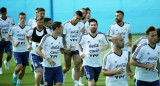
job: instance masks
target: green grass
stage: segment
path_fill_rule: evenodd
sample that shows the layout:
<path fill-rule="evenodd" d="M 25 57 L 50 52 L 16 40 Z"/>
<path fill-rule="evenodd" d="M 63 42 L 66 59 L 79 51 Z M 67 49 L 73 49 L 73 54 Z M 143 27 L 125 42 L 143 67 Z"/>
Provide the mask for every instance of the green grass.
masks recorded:
<path fill-rule="evenodd" d="M 14 60 L 12 55 L 12 58 L 10 62 L 9 61 L 9 65 L 10 69 L 7 71 L 5 70 L 4 65 L 3 63 L 3 73 L 4 74 L 0 75 L 0 86 L 14 86 L 12 83 L 12 76 L 15 66 Z M 30 71 L 30 66 L 26 67 L 26 72 L 21 82 L 21 86 L 35 86 L 35 82 L 34 73 Z M 66 75 L 66 79 L 64 85 L 62 86 L 74 86 L 74 82 L 71 77 L 71 71 L 72 70 L 68 71 Z M 99 79 L 97 83 L 97 86 L 105 86 L 105 77 L 101 75 L 103 74 L 101 72 Z M 129 86 L 134 86 L 134 79 L 131 80 L 129 77 L 127 77 L 128 79 Z M 60 54 L 60 57 L 61 61 L 63 67 L 64 65 L 64 58 L 62 54 Z M 83 78 L 83 82 L 85 85 L 83 86 L 87 86 L 88 84 L 86 79 L 85 78 L 84 76 Z M 137 37 L 133 37 L 133 42 L 139 38 L 139 36 L 135 36 Z M 104 56 L 104 54 L 108 52 L 110 49 L 109 49 L 106 51 L 102 52 L 102 56 Z M 134 72 L 135 67 L 131 66 L 132 72 Z M 4 54 L 4 55 L 3 62 L 6 57 L 6 54 Z M 72 63 L 72 69 L 73 67 L 73 61 Z"/>

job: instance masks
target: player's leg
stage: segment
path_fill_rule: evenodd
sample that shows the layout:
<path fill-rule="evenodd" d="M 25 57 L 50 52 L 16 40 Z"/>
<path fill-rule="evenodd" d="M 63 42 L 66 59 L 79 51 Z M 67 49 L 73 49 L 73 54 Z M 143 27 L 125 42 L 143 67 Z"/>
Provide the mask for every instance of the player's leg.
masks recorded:
<path fill-rule="evenodd" d="M 96 86 L 96 82 L 98 81 L 99 76 L 101 72 L 102 67 L 93 67 L 94 71 L 94 86 Z"/>
<path fill-rule="evenodd" d="M 55 72 L 54 75 L 55 75 L 54 79 L 54 83 L 56 83 L 56 86 L 62 86 L 63 78 L 62 70 L 62 66 L 59 66 L 54 68 Z"/>
<path fill-rule="evenodd" d="M 36 86 L 40 86 L 42 78 L 42 65 L 40 64 L 41 60 L 41 57 L 34 54 L 32 54 L 32 58 L 34 69 L 37 75 L 36 76 Z"/>
<path fill-rule="evenodd" d="M 159 81 L 160 80 L 155 80 L 157 81 L 152 82 L 152 86 L 160 86 Z"/>
<path fill-rule="evenodd" d="M 3 54 L 4 48 L 4 44 L 1 40 L 0 42 L 0 74 L 2 74 L 2 64 Z"/>
<path fill-rule="evenodd" d="M 79 83 L 77 84 L 81 85 L 85 85 L 82 83 L 82 81 L 84 74 L 84 68 L 85 67 L 81 66 L 80 73 Z"/>
<path fill-rule="evenodd" d="M 71 54 L 70 53 L 68 54 L 64 54 L 64 58 L 65 66 L 63 68 L 63 84 L 65 81 L 66 72 L 70 70 L 71 66 Z"/>
<path fill-rule="evenodd" d="M 9 70 L 9 66 L 8 63 L 10 60 L 12 56 L 12 46 L 11 42 L 7 41 L 6 40 L 5 49 L 6 54 L 7 52 L 7 57 L 5 61 L 4 60 L 5 69 L 8 70 Z"/>

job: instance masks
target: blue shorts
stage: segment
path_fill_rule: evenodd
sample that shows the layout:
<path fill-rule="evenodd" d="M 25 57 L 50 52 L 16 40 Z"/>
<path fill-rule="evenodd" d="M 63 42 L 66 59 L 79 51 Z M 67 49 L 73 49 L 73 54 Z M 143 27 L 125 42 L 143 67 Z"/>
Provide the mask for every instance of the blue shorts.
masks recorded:
<path fill-rule="evenodd" d="M 128 55 L 129 57 L 131 52 L 129 50 Z"/>
<path fill-rule="evenodd" d="M 71 55 L 75 54 L 79 54 L 79 50 L 75 50 L 77 51 L 71 51 Z"/>
<path fill-rule="evenodd" d="M 40 67 L 42 67 L 41 61 L 42 62 L 43 62 L 43 58 L 32 53 L 31 58 L 32 56 L 32 60 L 33 66 L 35 70 Z"/>
<path fill-rule="evenodd" d="M 54 80 L 54 84 L 55 84 L 59 82 L 63 82 L 62 68 L 62 66 L 57 66 L 59 67 L 43 67 L 43 77 L 45 85 L 46 86 L 53 86 L 53 82 Z"/>
<path fill-rule="evenodd" d="M 101 71 L 102 67 L 94 67 L 88 66 L 84 66 L 84 70 L 85 76 L 87 80 L 93 80 L 94 79 L 96 83 L 98 81 L 99 75 Z"/>
<path fill-rule="evenodd" d="M 27 52 L 15 52 L 13 53 L 15 62 L 16 65 L 21 64 L 24 66 L 28 66 L 29 64 L 29 51 L 25 51 Z"/>
<path fill-rule="evenodd" d="M 12 45 L 10 41 L 3 41 L 5 42 L 0 41 L 0 53 L 3 53 L 5 49 L 5 52 L 12 52 Z"/>
<path fill-rule="evenodd" d="M 151 82 L 143 81 L 139 80 L 135 80 L 135 86 L 160 86 L 159 84 L 159 80 L 158 80 Z"/>

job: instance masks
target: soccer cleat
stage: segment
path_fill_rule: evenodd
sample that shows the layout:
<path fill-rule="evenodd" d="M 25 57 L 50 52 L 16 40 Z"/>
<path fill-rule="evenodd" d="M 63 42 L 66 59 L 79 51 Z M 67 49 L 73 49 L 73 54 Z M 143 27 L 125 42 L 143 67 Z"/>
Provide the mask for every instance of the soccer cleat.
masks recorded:
<path fill-rule="evenodd" d="M 18 85 L 17 81 L 17 77 L 15 77 L 13 76 L 12 80 L 14 85 L 15 84 L 17 83 Z M 17 86 L 17 85 L 16 84 L 16 86 Z M 19 86 L 20 86 L 20 85 L 19 84 Z"/>
<path fill-rule="evenodd" d="M 75 71 L 73 67 L 72 69 L 72 79 L 75 80 L 74 76 L 75 78 Z"/>
<path fill-rule="evenodd" d="M 32 63 L 30 67 L 31 72 L 34 72 L 34 69 Z"/>
<path fill-rule="evenodd" d="M 80 80 L 78 84 L 78 85 L 83 86 L 84 85 Z"/>
<path fill-rule="evenodd" d="M 17 83 L 16 86 L 20 86 L 20 83 Z"/>
<path fill-rule="evenodd" d="M 9 66 L 7 61 L 5 59 L 4 63 L 6 71 L 7 70 L 9 70 Z"/>
<path fill-rule="evenodd" d="M 2 70 L 0 70 L 0 74 L 3 74 Z"/>

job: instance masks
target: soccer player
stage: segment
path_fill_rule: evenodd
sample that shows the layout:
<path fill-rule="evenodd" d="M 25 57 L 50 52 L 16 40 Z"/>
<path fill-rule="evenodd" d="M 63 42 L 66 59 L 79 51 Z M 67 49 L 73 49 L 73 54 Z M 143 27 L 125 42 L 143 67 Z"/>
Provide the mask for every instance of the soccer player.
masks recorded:
<path fill-rule="evenodd" d="M 88 20 L 90 19 L 91 15 L 91 11 L 88 7 L 86 8 L 85 8 L 87 12 L 86 14 L 86 18 L 84 19 L 86 19 L 85 26 L 85 31 L 88 32 L 90 31 L 89 27 L 89 23 Z"/>
<path fill-rule="evenodd" d="M 51 29 L 52 25 L 51 18 L 44 18 L 44 25 L 48 30 L 49 28 L 51 32 L 54 30 Z"/>
<path fill-rule="evenodd" d="M 60 36 L 63 30 L 63 28 L 61 22 L 54 22 L 52 26 L 53 31 L 51 36 L 51 34 L 49 34 L 45 35 L 42 39 L 36 51 L 38 55 L 42 57 L 43 59 L 43 76 L 45 84 L 45 86 L 53 86 L 53 80 L 55 85 L 56 83 L 56 86 L 62 86 L 63 79 L 62 68 L 61 63 L 59 57 L 59 51 L 62 51 L 63 46 L 62 37 Z"/>
<path fill-rule="evenodd" d="M 85 32 L 84 25 L 82 22 L 80 22 L 82 16 L 82 12 L 80 11 L 76 11 L 73 17 L 74 18 L 68 21 L 63 24 L 63 36 L 62 34 L 63 38 L 63 42 L 64 48 L 74 48 L 76 49 L 72 51 L 64 54 L 65 66 L 63 69 L 63 78 L 64 78 L 63 82 L 65 79 L 66 72 L 70 70 L 71 64 L 71 57 L 73 57 L 73 60 L 75 65 L 74 70 L 75 68 L 75 86 L 78 86 L 79 75 L 80 73 L 81 57 L 80 59 L 77 43 L 78 45 L 78 40 L 80 39 L 80 35 Z"/>
<path fill-rule="evenodd" d="M 159 86 L 159 76 L 157 68 L 157 64 L 158 60 L 160 57 L 160 48 L 159 44 L 156 44 L 157 40 L 157 35 L 156 28 L 153 26 L 151 26 L 147 28 L 145 32 L 146 36 L 146 37 L 148 40 L 148 41 L 144 43 L 137 47 L 135 51 L 132 56 L 132 58 L 130 62 L 131 65 L 136 66 L 135 73 L 135 85 L 138 86 Z"/>
<path fill-rule="evenodd" d="M 81 20 L 85 25 L 86 19 L 87 10 L 85 8 L 81 8 L 80 12 L 81 11 L 82 12 L 82 16 Z"/>
<path fill-rule="evenodd" d="M 28 25 L 32 28 L 33 28 L 37 26 L 36 19 L 36 18 L 38 15 L 38 9 L 40 8 L 36 8 L 35 11 L 35 17 L 30 19 L 29 18 Z"/>
<path fill-rule="evenodd" d="M 106 75 L 106 86 L 128 86 L 127 80 L 126 69 L 128 73 L 131 78 L 133 78 L 133 75 L 131 71 L 127 69 L 129 68 L 126 68 L 130 66 L 128 62 L 129 62 L 128 59 L 128 51 L 125 51 L 121 49 L 124 47 L 124 43 L 123 39 L 121 35 L 113 35 L 112 37 L 112 41 L 114 46 L 115 47 L 106 54 L 105 55 L 103 59 L 103 69 L 102 73 L 105 77 Z"/>
<path fill-rule="evenodd" d="M 25 35 L 27 31 L 32 27 L 25 25 L 26 18 L 26 14 L 22 12 L 20 13 L 19 14 L 19 24 L 12 27 L 9 32 L 7 36 L 8 40 L 13 44 L 13 52 L 15 53 L 13 53 L 16 66 L 16 67 L 13 74 L 13 83 L 17 85 L 15 86 L 20 86 L 20 83 L 25 73 L 26 66 L 30 65 L 29 64 L 29 52 L 27 48 L 27 46 L 25 40 Z M 17 81 L 17 76 L 18 72 L 19 74 L 18 80 Z M 10 37 L 13 36 L 13 39 Z"/>
<path fill-rule="evenodd" d="M 7 38 L 7 34 L 9 30 L 14 24 L 13 18 L 11 16 L 7 16 L 7 9 L 4 7 L 3 6 L 0 10 L 1 11 L 0 24 L 0 74 L 2 74 L 2 61 L 4 49 L 7 54 L 7 57 L 5 61 L 4 60 L 5 68 L 7 71 L 9 68 L 8 62 L 9 62 L 12 56 L 12 47 L 11 49 L 12 45 L 8 40 Z"/>
<path fill-rule="evenodd" d="M 42 84 L 43 86 L 43 82 L 42 83 L 41 81 L 43 81 L 42 77 L 42 67 L 41 62 L 43 61 L 42 57 L 39 56 L 36 52 L 36 50 L 42 38 L 45 34 L 51 34 L 50 30 L 45 28 L 43 25 L 44 25 L 44 18 L 40 16 L 39 16 L 35 18 L 37 19 L 36 20 L 37 26 L 36 27 L 28 31 L 28 32 L 25 37 L 27 45 L 29 50 L 31 50 L 32 54 L 31 58 L 32 56 L 32 59 L 34 68 L 36 73 L 37 73 L 36 78 L 36 86 L 39 86 L 40 85 L 40 82 L 41 82 L 41 86 Z M 32 47 L 29 42 L 29 38 L 32 38 Z"/>
<path fill-rule="evenodd" d="M 101 51 L 103 51 L 107 49 L 108 49 L 109 45 L 109 43 L 105 35 L 105 34 L 98 32 L 97 33 L 98 24 L 97 20 L 93 19 L 91 19 L 90 18 L 89 23 L 90 32 L 86 33 L 83 35 L 81 37 L 78 43 L 80 54 L 81 58 L 83 58 L 83 64 L 85 72 L 85 76 L 88 81 L 88 86 L 96 86 L 96 83 L 98 80 L 99 75 L 101 71 L 102 65 L 102 60 Z M 82 52 L 81 48 L 84 47 Z"/>

